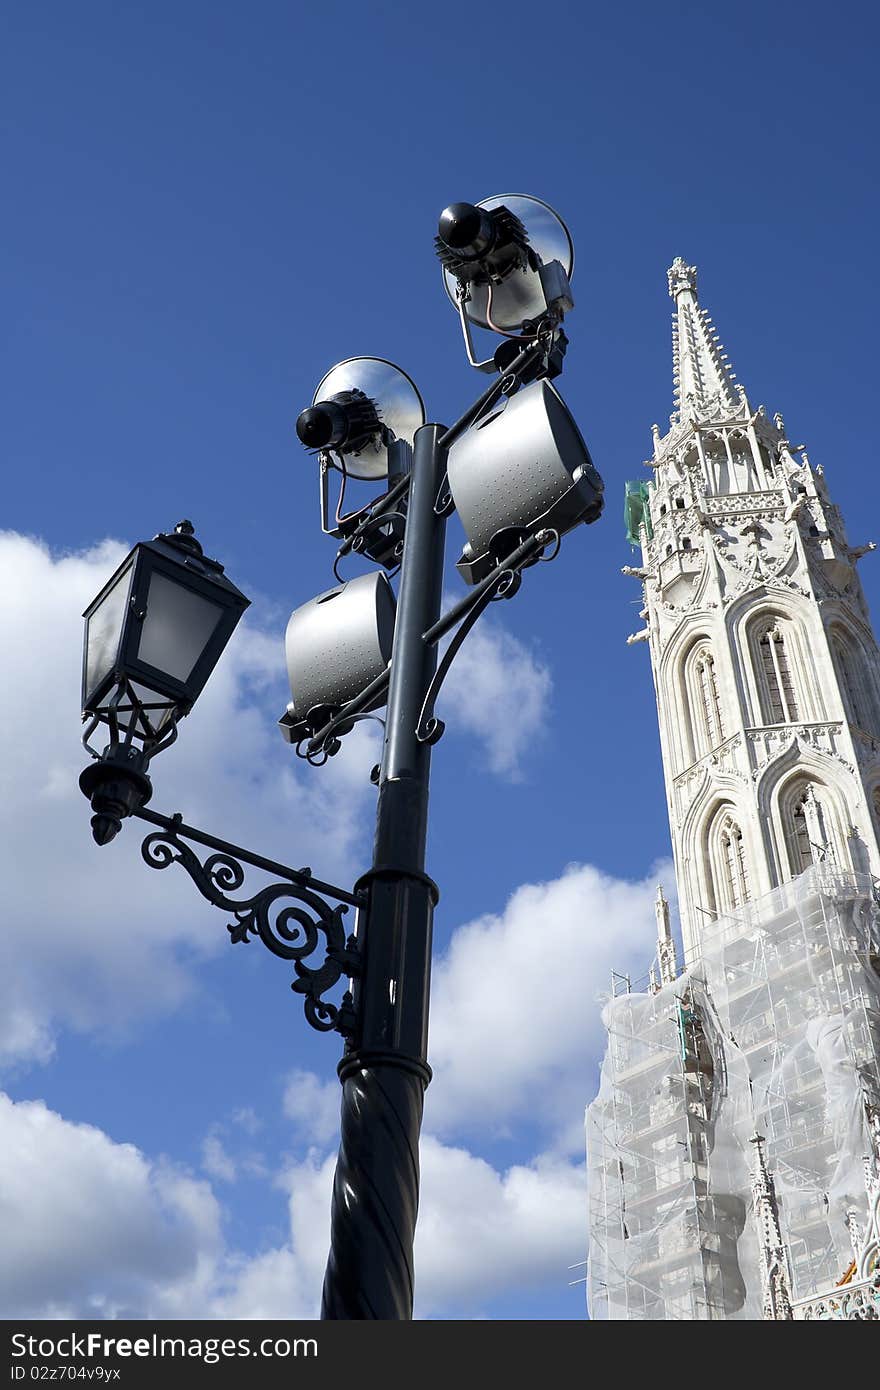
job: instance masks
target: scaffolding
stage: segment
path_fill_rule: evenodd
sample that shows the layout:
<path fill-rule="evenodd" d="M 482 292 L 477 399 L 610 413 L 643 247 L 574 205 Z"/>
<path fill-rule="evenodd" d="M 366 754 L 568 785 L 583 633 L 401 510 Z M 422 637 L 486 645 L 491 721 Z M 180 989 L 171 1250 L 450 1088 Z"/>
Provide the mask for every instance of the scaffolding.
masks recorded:
<path fill-rule="evenodd" d="M 701 957 L 675 981 L 648 993 L 620 993 L 610 999 L 602 1016 L 609 1034 L 599 1091 L 587 1114 L 590 1244 L 587 1287 L 591 1318 L 602 1319 L 760 1319 L 763 1299 L 760 1251 L 751 1198 L 755 1133 L 762 1135 L 767 1166 L 774 1176 L 782 1235 L 788 1249 L 793 1299 L 809 1298 L 842 1276 L 852 1258 L 852 1235 L 867 1214 L 866 1177 L 876 1176 L 867 1118 L 880 1104 L 880 920 L 872 880 L 822 864 L 716 923 L 707 931 Z"/>

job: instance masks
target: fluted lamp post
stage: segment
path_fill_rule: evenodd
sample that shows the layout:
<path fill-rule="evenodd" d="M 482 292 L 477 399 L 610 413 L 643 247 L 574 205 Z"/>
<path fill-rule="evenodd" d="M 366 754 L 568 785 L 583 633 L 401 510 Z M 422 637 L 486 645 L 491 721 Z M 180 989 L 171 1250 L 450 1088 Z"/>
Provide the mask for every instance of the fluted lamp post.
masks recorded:
<path fill-rule="evenodd" d="M 554 557 L 566 532 L 601 515 L 604 489 L 579 431 L 552 382 L 561 374 L 567 341 L 561 322 L 571 307 L 572 244 L 562 220 L 541 200 L 512 195 L 446 208 L 436 241 L 446 289 L 459 315 L 469 363 L 493 380 L 452 427 L 426 422 L 423 399 L 407 374 L 384 358 L 348 358 L 327 373 L 297 422 L 299 439 L 319 461 L 321 528 L 339 542 L 334 570 L 338 584 L 295 608 L 287 628 L 286 649 L 292 699 L 279 722 L 283 739 L 311 765 L 321 766 L 360 719 L 380 719 L 385 728 L 381 760 L 370 775 L 379 790 L 372 864 L 350 890 L 320 881 L 306 868 L 292 869 L 150 809 L 149 763 L 174 737 L 248 602 L 213 562 L 206 561 L 187 524 L 133 551 L 87 611 L 83 702 L 89 737 L 104 725 L 111 740 L 82 776 L 98 844 L 108 843 L 128 814 L 153 824 L 141 850 L 150 867 L 184 866 L 203 896 L 226 912 L 233 943 L 257 937 L 292 969 L 311 1026 L 343 1037 L 341 1139 L 331 1209 L 331 1246 L 323 1290 L 322 1317 L 336 1319 L 408 1319 L 413 1309 L 413 1245 L 419 1194 L 419 1138 L 425 1089 L 431 1078 L 427 1050 L 432 924 L 438 893 L 425 862 L 431 753 L 445 729 L 434 709 L 444 680 L 466 636 L 490 602 L 515 595 L 527 567 Z M 441 614 L 447 516 L 457 509 L 467 538 L 457 569 L 469 592 Z M 503 341 L 486 361 L 475 356 L 474 329 L 498 334 Z M 354 553 L 377 569 L 346 580 L 337 567 Z M 275 880 L 243 895 L 244 878 L 254 870 Z M 346 511 L 351 487 L 371 491 Z M 355 907 L 355 929 L 347 935 L 343 918 Z"/>

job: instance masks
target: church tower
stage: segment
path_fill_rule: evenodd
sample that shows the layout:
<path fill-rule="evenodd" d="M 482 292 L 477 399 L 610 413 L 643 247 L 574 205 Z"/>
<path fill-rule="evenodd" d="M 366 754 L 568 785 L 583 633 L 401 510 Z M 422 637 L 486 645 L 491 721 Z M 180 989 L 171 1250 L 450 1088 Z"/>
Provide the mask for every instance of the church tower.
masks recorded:
<path fill-rule="evenodd" d="M 657 701 L 663 763 L 686 963 L 698 956 L 703 935 L 713 921 L 826 860 L 843 870 L 880 876 L 880 657 L 855 563 L 875 545 L 849 546 L 839 510 L 830 499 L 821 467 L 811 468 L 804 446 L 790 444 L 782 417 L 752 406 L 697 295 L 697 271 L 678 257 L 667 274 L 673 311 L 674 410 L 667 433 L 653 426 L 652 479 L 627 486 L 627 520 L 629 539 L 642 547 L 642 565 L 623 570 L 643 583 L 645 627 L 627 640 L 649 647 Z"/>
<path fill-rule="evenodd" d="M 880 1319 L 880 657 L 855 564 L 874 545 L 850 546 L 820 467 L 812 468 L 802 445 L 791 445 L 781 416 L 751 405 L 697 296 L 696 269 L 677 258 L 668 273 L 673 316 L 675 408 L 665 435 L 654 425 L 650 480 L 626 485 L 628 539 L 641 547 L 641 565 L 623 571 L 642 582 L 644 627 L 627 640 L 649 647 L 655 690 L 685 958 L 678 966 L 663 889 L 656 898 L 657 956 L 646 990 L 617 974 L 602 1016 L 609 1036 L 598 1091 L 587 1112 L 590 1317 L 611 1320 Z"/>

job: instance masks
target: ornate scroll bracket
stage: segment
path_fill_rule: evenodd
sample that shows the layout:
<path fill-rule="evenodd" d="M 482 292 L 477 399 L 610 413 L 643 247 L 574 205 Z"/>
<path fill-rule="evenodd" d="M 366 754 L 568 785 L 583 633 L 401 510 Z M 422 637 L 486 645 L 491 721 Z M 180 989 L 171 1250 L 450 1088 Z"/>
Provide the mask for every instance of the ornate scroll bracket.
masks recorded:
<path fill-rule="evenodd" d="M 275 956 L 292 963 L 297 977 L 290 987 L 304 998 L 304 1013 L 309 1024 L 320 1032 L 336 1031 L 347 1037 L 354 1031 L 355 1015 L 351 991 L 346 991 L 338 1005 L 322 997 L 344 976 L 355 978 L 361 973 L 361 958 L 354 935 L 345 936 L 343 917 L 350 905 L 359 906 L 363 898 L 313 878 L 309 869 L 294 870 L 263 858 L 183 824 L 181 815 L 167 818 L 144 808 L 134 814 L 160 827 L 144 839 L 140 852 L 148 867 L 164 870 L 174 863 L 182 865 L 204 898 L 233 917 L 227 926 L 232 943 L 246 943 L 257 936 Z M 271 883 L 248 897 L 233 897 L 244 885 L 246 874 L 243 863 L 281 876 L 287 881 Z M 202 860 L 184 840 L 190 838 L 214 850 Z M 323 938 L 325 950 L 323 963 L 311 965 L 304 963 L 319 950 Z M 326 896 L 340 900 L 332 908 L 325 900 Z"/>

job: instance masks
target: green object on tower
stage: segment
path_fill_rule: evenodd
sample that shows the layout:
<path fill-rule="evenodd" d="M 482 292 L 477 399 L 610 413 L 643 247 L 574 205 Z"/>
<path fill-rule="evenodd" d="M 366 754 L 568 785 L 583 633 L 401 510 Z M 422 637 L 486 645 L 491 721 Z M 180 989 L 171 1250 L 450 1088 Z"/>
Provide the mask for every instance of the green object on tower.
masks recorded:
<path fill-rule="evenodd" d="M 625 501 L 624 516 L 627 538 L 632 545 L 640 545 L 640 527 L 644 525 L 647 539 L 653 539 L 653 530 L 650 513 L 649 501 L 650 495 L 649 490 L 650 484 L 639 481 L 630 481 L 625 484 Z"/>

